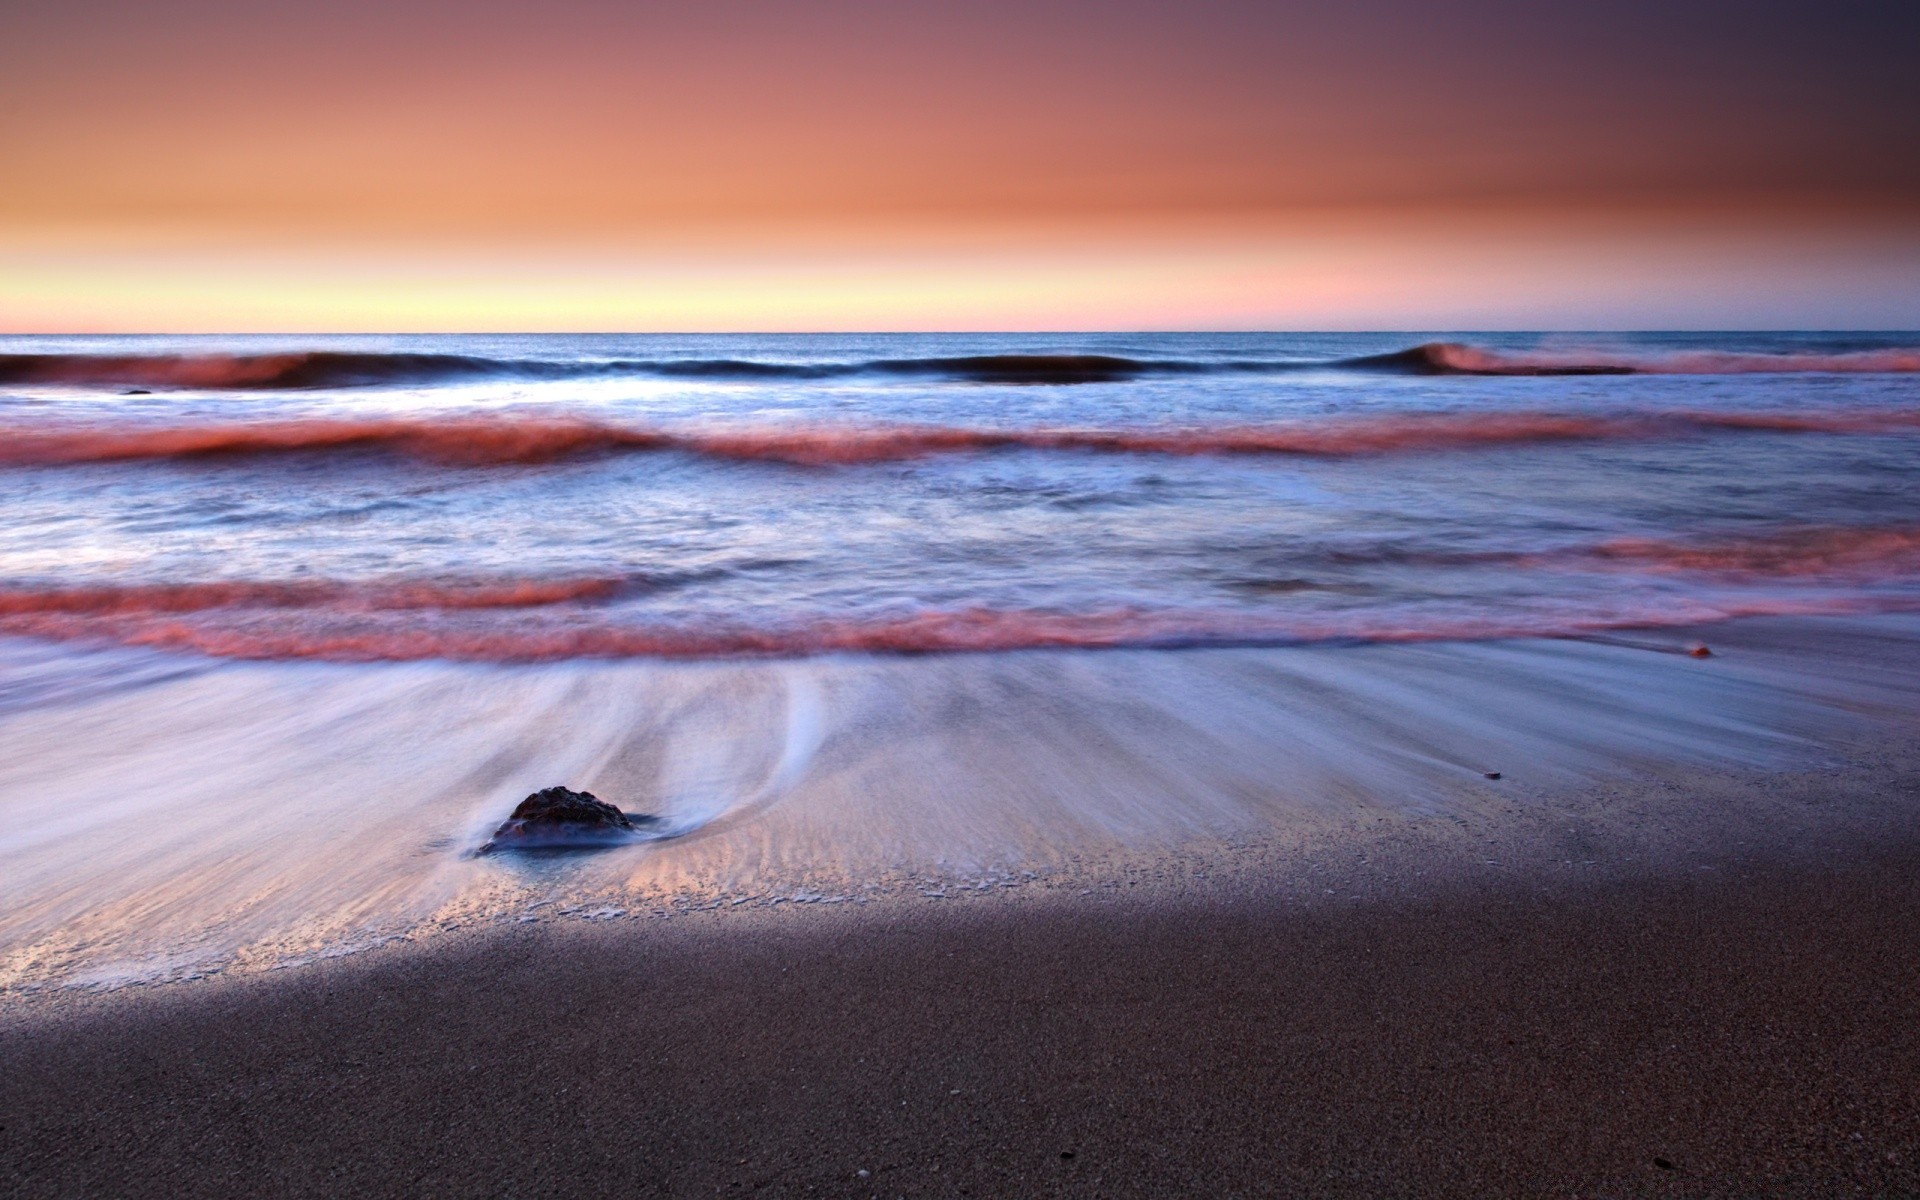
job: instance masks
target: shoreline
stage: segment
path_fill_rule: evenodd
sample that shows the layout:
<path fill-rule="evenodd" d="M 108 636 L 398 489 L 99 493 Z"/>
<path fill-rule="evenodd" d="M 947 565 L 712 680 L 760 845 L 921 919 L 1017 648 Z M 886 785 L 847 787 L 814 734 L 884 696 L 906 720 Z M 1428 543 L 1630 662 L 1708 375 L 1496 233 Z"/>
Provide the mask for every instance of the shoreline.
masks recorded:
<path fill-rule="evenodd" d="M 1150 660 L 825 664 L 806 679 L 828 713 L 848 695 L 934 697 L 895 726 L 985 748 L 976 795 L 921 788 L 949 808 L 914 807 L 910 768 L 932 742 L 808 732 L 793 695 L 751 691 L 765 676 L 727 670 L 640 676 L 663 688 L 696 686 L 666 733 L 724 745 L 741 723 L 787 730 L 753 770 L 777 780 L 795 742 L 809 745 L 806 782 L 672 847 L 698 859 L 889 811 L 1004 819 L 1024 777 L 1090 783 L 1218 770 L 1200 752 L 1223 745 L 1343 788 L 1273 792 L 1242 826 L 1116 825 L 1094 838 L 1075 819 L 1165 814 L 1096 793 L 1045 830 L 1082 831 L 1028 868 L 928 861 L 872 874 L 848 903 L 775 870 L 739 905 L 662 859 L 588 856 L 522 874 L 518 893 L 484 892 L 469 913 L 348 956 L 304 955 L 184 981 L 10 991 L 0 1005 L 0 1191 L 29 1196 L 525 1194 L 1108 1195 L 1894 1195 L 1920 1192 L 1920 955 L 1920 760 L 1910 627 L 1797 623 L 1719 629 L 1707 662 L 1623 646 L 1509 646 L 1275 659 L 1229 652 Z M 1147 719 L 1189 704 L 1233 720 L 1205 685 L 1273 677 L 1285 683 L 1248 713 L 1283 716 L 1258 739 Z M 1507 754 L 1488 780 L 1456 731 L 1552 755 Z M 1487 726 L 1538 696 L 1566 706 L 1534 726 Z M 1228 791 L 1163 793 L 1191 813 Z M 649 897 L 602 920 L 599 896 Z M 1088 757 L 1036 757 L 1059 736 Z M 1161 734 L 1138 744 L 1099 740 L 1114 730 Z"/>
<path fill-rule="evenodd" d="M 1903 1194 L 1920 1187 L 1920 1116 L 1910 1103 L 1920 1044 L 1920 829 L 1903 820 L 1920 777 L 1909 757 L 1892 775 L 1813 771 L 1777 781 L 1792 803 L 1726 782 L 1755 805 L 1729 822 L 1710 794 L 1670 817 L 1655 841 L 1699 854 L 1555 873 L 1538 856 L 1507 872 L 1462 873 L 1458 854 L 1405 852 L 1375 864 L 1333 863 L 1312 889 L 1258 870 L 1039 901 L 907 902 L 640 924 L 575 921 L 474 930 L 293 970 L 118 992 L 39 997 L 0 1019 L 0 1160 L 16 1195 L 566 1193 L 908 1195 L 1253 1193 L 1495 1195 Z M 1808 821 L 1764 848 L 1725 844 L 1744 817 L 1800 810 Z M 1875 821 L 1823 821 L 1869 792 L 1887 801 Z"/>
<path fill-rule="evenodd" d="M 803 931 L 946 919 L 1011 922 L 1070 920 L 1118 905 L 1129 910 L 1258 908 L 1313 917 L 1348 906 L 1467 903 L 1482 895 L 1576 895 L 1582 892 L 1669 886 L 1712 872 L 1716 877 L 1804 873 L 1920 846 L 1920 742 L 1900 729 L 1876 729 L 1824 746 L 1818 761 L 1791 770 L 1700 766 L 1628 771 L 1582 787 L 1503 787 L 1472 809 L 1413 813 L 1385 806 L 1298 822 L 1286 829 L 1228 837 L 1194 838 L 1171 848 L 1074 851 L 1048 869 L 964 874 L 932 868 L 896 870 L 842 896 L 794 885 L 735 898 L 660 893 L 613 912 L 590 890 L 494 912 L 486 919 L 434 923 L 369 945 L 330 948 L 278 963 L 176 977 L 61 981 L 0 992 L 0 1024 L 21 1024 L 94 1005 L 190 1002 L 195 995 L 277 985 L 275 981 L 450 954 L 506 937 L 572 937 L 577 929 L 643 940 L 663 935 L 709 940 L 716 948 Z M 600 852 L 558 855 L 558 862 L 592 862 Z"/>
<path fill-rule="evenodd" d="M 1725 794 L 1716 845 L 1831 838 L 1891 801 L 1889 788 L 1859 783 L 1848 806 L 1790 812 L 1766 800 L 1825 779 L 1902 773 L 1920 709 L 1920 625 L 1886 618 L 1876 622 L 1755 622 L 1712 630 L 1717 657 L 1696 661 L 1662 643 L 1505 643 L 1336 650 L 1055 653 L 938 659 L 476 672 L 461 669 L 223 668 L 112 690 L 0 724 L 16 875 L 0 892 L 0 999 L 276 970 L 499 926 L 599 918 L 623 925 L 689 917 L 743 927 L 770 909 L 979 901 L 1064 902 L 1122 883 L 1203 899 L 1234 877 L 1253 890 L 1320 885 L 1330 862 L 1372 856 L 1366 892 L 1383 895 L 1397 855 L 1409 871 L 1510 872 L 1523 860 L 1612 871 L 1628 856 L 1685 858 L 1687 837 L 1662 826 L 1702 807 L 1695 794 Z M 680 837 L 580 855 L 476 859 L 464 853 L 527 788 L 564 781 L 680 823 Z M 145 736 L 104 757 L 93 748 L 131 724 Z"/>

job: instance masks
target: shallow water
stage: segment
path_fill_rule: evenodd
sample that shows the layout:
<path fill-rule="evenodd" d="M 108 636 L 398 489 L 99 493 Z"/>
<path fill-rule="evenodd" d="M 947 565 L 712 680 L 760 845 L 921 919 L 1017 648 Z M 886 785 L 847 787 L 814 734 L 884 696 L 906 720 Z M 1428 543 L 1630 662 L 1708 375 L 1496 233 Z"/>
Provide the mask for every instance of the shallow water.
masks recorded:
<path fill-rule="evenodd" d="M 1920 712 L 1920 625 L 1906 617 L 1728 626 L 1713 658 L 1689 657 L 1683 641 L 1643 633 L 1621 643 L 1541 640 L 1403 646 L 1020 652 L 923 657 L 834 656 L 773 662 L 587 662 L 548 665 L 220 663 L 124 649 L 60 656 L 89 689 L 25 698 L 0 723 L 0 989 L 127 983 L 293 963 L 464 925 L 543 919 L 644 919 L 690 906 L 862 902 L 889 894 L 1023 886 L 1095 862 L 1235 839 L 1294 839 L 1384 822 L 1495 822 L 1571 788 L 1684 766 L 1757 769 L 1825 764 L 1834 738 Z M 662 819 L 661 836 L 588 853 L 472 855 L 521 796 L 558 782 Z M 6 643 L 8 676 L 46 670 L 44 645 Z"/>

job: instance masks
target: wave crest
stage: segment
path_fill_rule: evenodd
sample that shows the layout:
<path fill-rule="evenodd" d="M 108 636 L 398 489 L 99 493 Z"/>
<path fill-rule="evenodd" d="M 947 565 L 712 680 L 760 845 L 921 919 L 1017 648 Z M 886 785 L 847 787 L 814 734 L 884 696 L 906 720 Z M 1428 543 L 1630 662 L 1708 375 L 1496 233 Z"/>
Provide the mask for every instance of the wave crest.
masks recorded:
<path fill-rule="evenodd" d="M 169 426 L 109 426 L 24 422 L 0 425 L 0 465 L 22 466 L 304 453 L 380 451 L 450 465 L 535 464 L 588 455 L 677 451 L 718 459 L 820 466 L 902 461 L 944 454 L 1023 449 L 1119 454 L 1360 456 L 1576 441 L 1641 440 L 1743 432 L 1858 434 L 1895 433 L 1920 429 L 1920 410 L 1869 409 L 1790 413 L 1679 412 L 1643 414 L 1467 413 L 1335 418 L 1321 422 L 1203 428 L 1136 429 L 1034 428 L 995 429 L 933 426 L 780 425 L 747 427 L 634 427 L 577 418 L 526 415 L 429 419 L 301 420 Z"/>
<path fill-rule="evenodd" d="M 1487 376 L 1575 376 L 1664 374 L 1695 375 L 1764 374 L 1920 373 L 1920 349 L 1885 349 L 1830 353 L 1774 353 L 1703 350 L 1660 352 L 1616 352 L 1601 350 L 1553 350 L 1503 351 L 1461 343 L 1435 342 L 1388 354 L 1348 360 L 1349 365 L 1366 368 L 1403 370 L 1421 374 Z"/>
<path fill-rule="evenodd" d="M 178 584 L 63 587 L 0 587 L 0 617 L 66 614 L 109 617 L 196 613 L 225 609 L 326 609 L 343 612 L 530 608 L 612 598 L 630 584 L 626 579 L 591 578 L 587 579 L 511 579 L 409 580 L 360 583 L 324 580 L 270 582 L 218 581 Z"/>
<path fill-rule="evenodd" d="M 1097 354 L 1005 354 L 893 359 L 852 362 L 786 362 L 736 359 L 580 360 L 505 359 L 455 354 L 407 352 L 300 351 L 252 355 L 232 354 L 101 355 L 81 354 L 0 354 L 0 383 L 103 385 L 196 389 L 287 390 L 498 380 L 533 380 L 630 376 L 721 380 L 820 379 L 869 374 L 949 379 L 960 382 L 1012 384 L 1070 384 L 1123 381 L 1154 373 L 1179 373 L 1210 369 L 1207 363 L 1144 360 Z M 1237 369 L 1253 369 L 1263 364 L 1238 364 Z"/>
<path fill-rule="evenodd" d="M 1737 578 L 1816 578 L 1837 579 L 1902 577 L 1920 573 L 1920 527 L 1863 527 L 1859 528 L 1805 528 L 1715 542 L 1681 542 L 1643 538 L 1616 539 L 1582 552 L 1583 557 L 1642 570 L 1712 575 Z"/>
<path fill-rule="evenodd" d="M 200 613 L 42 610 L 0 613 L 0 632 L 68 641 L 92 641 L 242 660 L 550 662 L 575 659 L 797 657 L 839 653 L 900 654 L 995 652 L 1040 649 L 1184 648 L 1291 645 L 1334 642 L 1391 643 L 1583 636 L 1611 630 L 1683 626 L 1761 615 L 1843 615 L 1915 609 L 1920 602 L 1870 597 L 1767 597 L 1714 602 L 1673 599 L 1614 605 L 1600 612 L 1568 608 L 1497 615 L 1466 613 L 1413 615 L 1386 612 L 1267 618 L 1218 611 L 1152 612 L 1127 610 L 1075 613 L 966 609 L 870 618 L 794 622 L 762 627 L 733 624 L 640 626 L 566 613 L 545 621 L 468 612 L 465 619 L 404 619 L 364 609 L 218 609 Z"/>
<path fill-rule="evenodd" d="M 472 356 L 447 354 L 305 351 L 259 355 L 195 354 L 146 355 L 0 354 L 0 382 L 27 383 L 132 385 L 202 389 L 288 389 L 361 386 L 380 383 L 443 382 L 494 377 L 508 373 L 516 364 Z"/>

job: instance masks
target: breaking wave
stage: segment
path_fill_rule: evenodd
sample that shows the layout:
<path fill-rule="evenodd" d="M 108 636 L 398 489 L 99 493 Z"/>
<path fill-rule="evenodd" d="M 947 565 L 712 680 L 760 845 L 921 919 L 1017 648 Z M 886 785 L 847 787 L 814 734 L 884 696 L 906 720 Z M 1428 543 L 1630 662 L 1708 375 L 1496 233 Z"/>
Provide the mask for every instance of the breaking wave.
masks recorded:
<path fill-rule="evenodd" d="M 523 359 L 440 353 L 315 350 L 278 353 L 115 355 L 48 353 L 0 353 L 0 383 L 121 386 L 143 388 L 290 390 L 468 382 L 633 377 L 721 380 L 822 379 L 864 376 L 923 378 L 965 383 L 1055 385 L 1122 382 L 1149 376 L 1234 373 L 1273 373 L 1326 369 L 1470 375 L 1750 374 L 1755 373 L 1910 373 L 1920 371 L 1920 348 L 1892 348 L 1832 353 L 1755 353 L 1713 350 L 1621 353 L 1598 350 L 1500 350 L 1453 342 L 1433 342 L 1385 354 L 1331 360 L 1139 358 L 1107 354 L 1025 353 L 839 361 L 781 361 L 746 359 Z"/>
<path fill-rule="evenodd" d="M 1537 413 L 1438 413 L 1204 428 L 1121 429 L 1047 428 L 1003 429 L 905 425 L 627 426 L 580 418 L 533 415 L 439 418 L 313 419 L 214 424 L 101 426 L 39 422 L 0 424 L 0 465 L 18 466 L 299 453 L 378 451 L 452 465 L 534 464 L 591 455 L 675 451 L 719 459 L 819 466 L 904 461 L 937 455 L 1023 448 L 1117 454 L 1359 456 L 1576 441 L 1641 440 L 1743 432 L 1855 434 L 1892 433 L 1920 429 L 1920 410 L 1863 409 L 1790 413 L 1679 412 L 1611 415 Z"/>
<path fill-rule="evenodd" d="M 1018 384 L 1068 384 L 1123 381 L 1154 373 L 1190 373 L 1215 369 L 1287 369 L 1288 363 L 1213 364 L 1086 354 L 1008 354 L 838 362 L 786 362 L 743 359 L 576 360 L 506 359 L 454 354 L 304 351 L 253 355 L 211 354 L 155 355 L 0 354 L 0 382 L 202 389 L 285 390 L 487 381 L 574 379 L 624 376 L 721 380 L 820 379 L 871 374 L 949 379 L 960 382 Z"/>
<path fill-rule="evenodd" d="M 453 354 L 306 351 L 256 355 L 200 354 L 158 355 L 0 354 L 0 382 L 23 383 L 139 385 L 153 387 L 205 389 L 295 389 L 474 380 L 515 375 L 560 374 L 564 364 L 508 361 Z"/>
<path fill-rule="evenodd" d="M 1882 373 L 1920 373 L 1920 348 L 1880 349 L 1833 353 L 1777 353 L 1700 350 L 1664 352 L 1615 353 L 1602 350 L 1551 350 L 1503 351 L 1459 343 L 1435 342 L 1388 354 L 1346 360 L 1346 366 L 1439 375 L 1556 376 L 1671 374 L 1688 375 Z"/>

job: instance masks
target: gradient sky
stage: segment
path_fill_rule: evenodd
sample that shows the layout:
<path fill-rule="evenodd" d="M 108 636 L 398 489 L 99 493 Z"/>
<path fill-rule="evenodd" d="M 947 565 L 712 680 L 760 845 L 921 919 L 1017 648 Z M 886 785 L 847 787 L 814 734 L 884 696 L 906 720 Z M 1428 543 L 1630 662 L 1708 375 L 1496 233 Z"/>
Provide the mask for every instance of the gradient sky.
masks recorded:
<path fill-rule="evenodd" d="M 0 25 L 0 330 L 437 329 L 1920 327 L 1920 5 L 1753 3 L 1225 2 L 651 3 L 352 0 L 301 7 L 229 0 L 8 0 Z"/>

